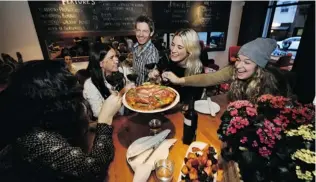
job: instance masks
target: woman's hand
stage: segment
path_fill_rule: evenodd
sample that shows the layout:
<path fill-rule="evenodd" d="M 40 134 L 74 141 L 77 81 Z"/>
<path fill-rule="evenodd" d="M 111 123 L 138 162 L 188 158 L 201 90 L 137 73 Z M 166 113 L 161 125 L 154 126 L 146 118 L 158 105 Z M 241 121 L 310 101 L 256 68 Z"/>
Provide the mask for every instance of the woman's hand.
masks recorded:
<path fill-rule="evenodd" d="M 180 78 L 176 76 L 173 72 L 171 72 L 167 71 L 169 72 L 164 72 L 162 75 L 162 77 L 164 81 L 169 81 L 175 84 L 180 84 L 184 83 L 184 78 Z"/>
<path fill-rule="evenodd" d="M 103 103 L 98 119 L 98 123 L 105 123 L 111 125 L 112 123 L 113 116 L 118 112 L 122 104 L 122 98 L 117 92 L 112 94 L 103 102 Z"/>
<path fill-rule="evenodd" d="M 136 87 L 134 82 L 128 82 L 124 88 L 119 92 L 119 95 L 122 97 L 129 89 L 134 88 Z"/>
<path fill-rule="evenodd" d="M 153 70 L 149 72 L 148 76 L 150 80 L 154 81 L 156 83 L 160 83 L 161 82 L 160 73 L 157 69 L 153 69 Z"/>

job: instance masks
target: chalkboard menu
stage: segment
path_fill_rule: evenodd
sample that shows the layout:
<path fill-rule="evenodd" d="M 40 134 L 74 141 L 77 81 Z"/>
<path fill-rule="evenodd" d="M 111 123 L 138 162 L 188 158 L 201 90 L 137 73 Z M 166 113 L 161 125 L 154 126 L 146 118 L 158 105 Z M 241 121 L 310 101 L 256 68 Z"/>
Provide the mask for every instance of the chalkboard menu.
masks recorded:
<path fill-rule="evenodd" d="M 140 15 L 147 15 L 151 16 L 151 2 L 141 1 L 100 1 L 82 0 L 78 1 L 70 0 L 64 0 L 60 1 L 45 1 L 41 2 L 35 1 L 29 3 L 36 29 L 49 34 L 53 34 L 66 32 L 83 31 L 85 32 L 90 31 L 96 32 L 100 31 L 105 32 L 130 32 L 134 30 L 134 23 L 136 18 Z"/>
<path fill-rule="evenodd" d="M 221 31 L 226 32 L 228 28 L 231 6 L 231 1 L 165 1 L 163 2 L 153 2 L 153 18 L 155 22 L 156 29 L 161 30 L 174 31 L 181 28 L 192 28 L 198 31 Z"/>

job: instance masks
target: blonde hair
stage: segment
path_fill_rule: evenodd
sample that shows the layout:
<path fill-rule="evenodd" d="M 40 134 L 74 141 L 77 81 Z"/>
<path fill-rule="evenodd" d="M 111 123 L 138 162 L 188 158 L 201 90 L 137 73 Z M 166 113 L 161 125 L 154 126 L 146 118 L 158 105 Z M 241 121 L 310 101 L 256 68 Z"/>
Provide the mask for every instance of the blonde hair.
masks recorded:
<path fill-rule="evenodd" d="M 179 36 L 182 40 L 184 47 L 189 54 L 189 55 L 186 59 L 185 66 L 186 70 L 185 71 L 185 76 L 195 75 L 196 74 L 201 73 L 203 66 L 200 59 L 201 47 L 200 47 L 198 34 L 192 29 L 182 29 L 178 31 L 177 31 L 174 36 Z"/>
<path fill-rule="evenodd" d="M 236 71 L 234 71 L 233 76 L 233 80 L 230 87 L 230 91 L 228 92 L 228 96 L 230 101 L 241 100 L 248 100 L 253 103 L 256 103 L 259 96 L 265 94 L 274 94 L 279 92 L 278 89 L 277 83 L 278 83 L 274 75 L 267 70 L 263 68 L 257 66 L 256 71 L 252 77 L 246 80 L 242 80 L 238 79 L 236 75 Z"/>

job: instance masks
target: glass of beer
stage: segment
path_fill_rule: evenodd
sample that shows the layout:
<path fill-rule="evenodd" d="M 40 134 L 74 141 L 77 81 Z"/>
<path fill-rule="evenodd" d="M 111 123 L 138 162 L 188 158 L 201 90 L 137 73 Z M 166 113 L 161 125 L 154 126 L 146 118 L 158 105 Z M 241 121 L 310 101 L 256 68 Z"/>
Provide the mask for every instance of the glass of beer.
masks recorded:
<path fill-rule="evenodd" d="M 159 182 L 169 182 L 171 181 L 173 177 L 174 167 L 174 161 L 173 161 L 169 159 L 162 159 L 155 161 L 155 171 L 156 177 Z"/>

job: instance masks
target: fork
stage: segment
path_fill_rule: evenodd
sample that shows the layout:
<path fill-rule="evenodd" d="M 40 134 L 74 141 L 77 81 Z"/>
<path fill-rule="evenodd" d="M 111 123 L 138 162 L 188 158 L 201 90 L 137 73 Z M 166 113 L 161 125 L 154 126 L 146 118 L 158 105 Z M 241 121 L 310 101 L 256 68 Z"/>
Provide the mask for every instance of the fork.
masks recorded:
<path fill-rule="evenodd" d="M 162 144 L 165 139 L 164 139 L 160 141 L 151 148 L 153 149 L 150 153 L 142 163 L 143 164 L 147 162 L 150 157 L 151 157 L 154 152 L 161 144 L 161 142 Z"/>

